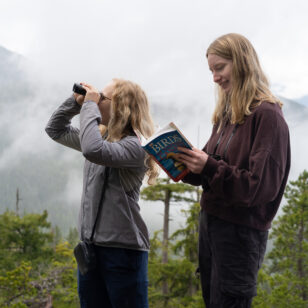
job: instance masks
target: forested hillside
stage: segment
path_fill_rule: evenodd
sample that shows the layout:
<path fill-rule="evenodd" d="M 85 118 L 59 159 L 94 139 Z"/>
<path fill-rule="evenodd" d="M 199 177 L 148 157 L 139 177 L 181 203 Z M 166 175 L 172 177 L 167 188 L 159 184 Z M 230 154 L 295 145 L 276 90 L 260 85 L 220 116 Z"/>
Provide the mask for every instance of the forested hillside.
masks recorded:
<path fill-rule="evenodd" d="M 47 211 L 41 214 L 31 213 L 21 216 L 9 210 L 0 215 L 0 231 L 2 238 L 0 245 L 0 306 L 5 308 L 14 307 L 37 307 L 74 308 L 79 307 L 77 294 L 76 265 L 73 255 L 73 248 L 77 241 L 76 229 L 71 229 L 67 237 L 62 237 L 57 229 L 52 229 L 48 219 Z M 159 230 L 155 233 L 151 240 L 148 271 L 149 279 L 149 308 L 204 308 L 200 287 L 199 277 L 195 274 L 197 266 L 197 255 L 199 199 L 199 194 L 197 190 L 188 185 L 160 180 L 157 185 L 143 190 L 142 197 L 149 200 L 158 201 L 165 200 L 165 209 L 173 198 L 180 199 L 189 205 L 188 210 L 182 211 L 186 218 L 185 224 L 172 234 L 164 231 L 163 241 Z M 296 180 L 289 183 L 285 195 L 287 202 L 282 215 L 273 223 L 273 231 L 270 236 L 273 242 L 273 249 L 266 257 L 258 278 L 258 294 L 254 299 L 252 308 L 303 308 L 308 306 L 308 249 L 307 245 L 308 237 L 308 173 L 305 169 Z M 168 215 L 166 210 L 164 215 Z"/>

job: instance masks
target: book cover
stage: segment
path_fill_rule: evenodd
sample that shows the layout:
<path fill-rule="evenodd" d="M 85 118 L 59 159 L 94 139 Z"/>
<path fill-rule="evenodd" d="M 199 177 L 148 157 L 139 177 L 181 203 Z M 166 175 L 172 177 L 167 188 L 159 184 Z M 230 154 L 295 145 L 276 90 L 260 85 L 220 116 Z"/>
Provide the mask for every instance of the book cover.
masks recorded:
<path fill-rule="evenodd" d="M 173 122 L 172 122 L 167 125 L 161 129 L 156 132 L 155 134 L 145 141 L 142 142 L 142 146 L 146 152 L 154 158 L 154 159 L 167 174 L 171 178 L 176 182 L 182 179 L 189 171 L 185 165 L 176 159 L 179 152 L 177 148 L 181 146 L 187 148 L 192 149 L 192 145 L 190 143 L 176 126 Z"/>

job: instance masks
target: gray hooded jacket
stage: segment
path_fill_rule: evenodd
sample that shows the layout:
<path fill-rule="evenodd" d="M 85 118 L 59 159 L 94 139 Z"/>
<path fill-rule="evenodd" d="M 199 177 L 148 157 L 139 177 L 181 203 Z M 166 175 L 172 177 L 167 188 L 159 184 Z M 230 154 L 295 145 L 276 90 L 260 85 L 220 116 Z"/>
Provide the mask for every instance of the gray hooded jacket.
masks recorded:
<path fill-rule="evenodd" d="M 52 139 L 61 144 L 82 152 L 85 158 L 83 177 L 83 188 L 78 228 L 81 240 L 89 241 L 100 201 L 104 178 L 105 166 L 111 167 L 103 200 L 102 209 L 99 216 L 94 235 L 93 242 L 98 245 L 112 247 L 126 248 L 138 250 L 149 250 L 149 238 L 147 228 L 140 214 L 140 209 L 138 204 L 140 189 L 146 170 L 144 162 L 145 153 L 140 144 L 139 139 L 135 136 L 128 136 L 117 142 L 108 142 L 102 138 L 98 126 L 101 120 L 101 116 L 96 103 L 91 101 L 86 102 L 80 107 L 72 96 L 65 101 L 52 115 L 46 127 L 46 132 Z M 71 119 L 80 112 L 80 129 L 71 126 Z"/>

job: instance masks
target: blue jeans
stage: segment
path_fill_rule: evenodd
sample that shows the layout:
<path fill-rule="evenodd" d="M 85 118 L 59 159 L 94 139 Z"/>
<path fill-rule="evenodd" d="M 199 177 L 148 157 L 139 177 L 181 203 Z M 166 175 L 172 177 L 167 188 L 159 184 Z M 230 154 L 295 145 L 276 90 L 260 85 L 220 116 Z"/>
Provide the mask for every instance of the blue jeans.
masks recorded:
<path fill-rule="evenodd" d="M 95 246 L 96 253 L 98 264 L 97 268 L 84 275 L 82 275 L 78 269 L 78 291 L 81 308 L 148 308 L 148 299 L 147 292 L 148 282 L 147 278 L 148 256 L 148 252 L 128 249 L 107 247 Z"/>

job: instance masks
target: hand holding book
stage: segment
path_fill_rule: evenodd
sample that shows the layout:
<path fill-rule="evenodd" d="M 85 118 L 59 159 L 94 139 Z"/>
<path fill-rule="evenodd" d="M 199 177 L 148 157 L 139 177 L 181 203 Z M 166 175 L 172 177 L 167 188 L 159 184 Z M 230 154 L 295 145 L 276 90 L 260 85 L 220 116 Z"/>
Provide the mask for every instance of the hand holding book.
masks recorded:
<path fill-rule="evenodd" d="M 201 173 L 206 163 L 208 158 L 208 154 L 207 154 L 203 151 L 193 147 L 191 150 L 186 148 L 180 147 L 178 149 L 181 153 L 178 154 L 177 159 L 180 162 L 184 163 L 190 171 L 194 173 L 199 174 Z"/>
<path fill-rule="evenodd" d="M 172 122 L 167 125 L 161 129 L 157 131 L 154 135 L 142 143 L 142 146 L 146 152 L 154 158 L 154 159 L 167 174 L 171 178 L 175 181 L 178 181 L 184 177 L 190 171 L 183 162 L 179 160 L 180 152 L 178 148 L 181 147 L 192 150 L 194 148 L 173 122 Z"/>

